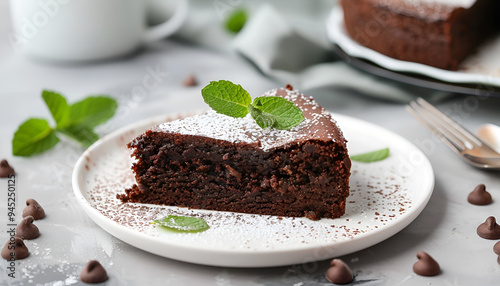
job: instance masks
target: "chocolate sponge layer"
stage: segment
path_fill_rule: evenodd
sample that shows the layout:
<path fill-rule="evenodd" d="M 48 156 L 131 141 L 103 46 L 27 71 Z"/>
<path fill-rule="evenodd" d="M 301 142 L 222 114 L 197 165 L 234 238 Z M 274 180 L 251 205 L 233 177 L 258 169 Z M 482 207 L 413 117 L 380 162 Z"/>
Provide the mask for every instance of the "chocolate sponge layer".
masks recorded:
<path fill-rule="evenodd" d="M 305 141 L 283 149 L 264 151 L 251 144 L 236 144 L 204 137 L 148 131 L 128 145 L 134 149 L 133 155 L 139 160 L 132 166 L 136 174 L 137 184 L 118 197 L 124 202 L 135 202 L 178 206 L 201 209 L 284 216 L 307 217 L 313 219 L 341 217 L 345 211 L 345 201 L 349 193 L 350 162 L 344 145 L 336 141 L 323 142 L 319 141 Z"/>

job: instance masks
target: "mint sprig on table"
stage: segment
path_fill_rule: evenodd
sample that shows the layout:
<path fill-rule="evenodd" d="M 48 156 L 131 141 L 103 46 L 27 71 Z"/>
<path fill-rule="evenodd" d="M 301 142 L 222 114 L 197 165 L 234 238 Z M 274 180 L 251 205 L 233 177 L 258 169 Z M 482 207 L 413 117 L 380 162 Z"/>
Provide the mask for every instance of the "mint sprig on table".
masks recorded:
<path fill-rule="evenodd" d="M 351 160 L 365 163 L 369 163 L 383 160 L 387 158 L 390 153 L 388 148 L 378 150 L 369 152 L 350 156 Z"/>
<path fill-rule="evenodd" d="M 288 130 L 300 124 L 304 119 L 302 112 L 295 104 L 281 97 L 274 96 L 264 97 L 257 97 L 252 101 L 250 94 L 240 86 L 224 79 L 219 81 L 213 81 L 208 85 L 202 89 L 202 95 L 206 103 L 217 112 L 226 115 L 237 118 L 245 117 L 249 113 L 260 127 L 264 129 L 269 127 L 281 130 Z"/>
<path fill-rule="evenodd" d="M 203 219 L 199 218 L 184 216 L 169 215 L 167 216 L 153 221 L 151 224 L 159 225 L 168 229 L 180 232 L 200 232 L 209 229 L 208 224 Z"/>
<path fill-rule="evenodd" d="M 42 97 L 48 108 L 56 124 L 56 127 L 51 127 L 46 119 L 38 118 L 31 118 L 22 123 L 18 128 L 14 135 L 12 142 L 12 147 L 13 155 L 26 157 L 38 154 L 53 148 L 60 140 L 57 134 L 63 134 L 71 138 L 80 143 L 82 147 L 87 148 L 100 138 L 94 131 L 94 128 L 110 119 L 114 115 L 118 105 L 115 99 L 105 96 L 91 96 L 73 104 L 69 104 L 64 96 L 53 91 L 43 90 Z"/>

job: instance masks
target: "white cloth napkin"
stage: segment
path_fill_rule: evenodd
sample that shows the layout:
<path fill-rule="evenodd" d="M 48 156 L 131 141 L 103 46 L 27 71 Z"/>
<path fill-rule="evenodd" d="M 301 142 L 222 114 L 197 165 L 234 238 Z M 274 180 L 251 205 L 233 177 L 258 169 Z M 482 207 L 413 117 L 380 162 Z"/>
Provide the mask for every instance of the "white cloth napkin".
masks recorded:
<path fill-rule="evenodd" d="M 407 102 L 419 97 L 424 97 L 432 101 L 439 100 L 449 95 L 449 93 L 414 86 L 379 77 L 355 69 L 335 56 L 332 45 L 326 38 L 326 18 L 336 2 L 315 0 L 313 4 L 309 1 L 253 1 L 249 3 L 240 0 L 242 6 L 250 10 L 250 17 L 242 30 L 234 36 L 223 29 L 223 18 L 238 6 L 215 6 L 224 2 L 215 1 L 210 5 L 196 1 L 191 1 L 191 13 L 185 26 L 179 33 L 180 37 L 196 43 L 222 50 L 235 52 L 249 61 L 264 74 L 274 79 L 281 85 L 288 83 L 303 91 L 320 88 L 345 89 L 351 89 L 361 94 L 398 102 Z"/>

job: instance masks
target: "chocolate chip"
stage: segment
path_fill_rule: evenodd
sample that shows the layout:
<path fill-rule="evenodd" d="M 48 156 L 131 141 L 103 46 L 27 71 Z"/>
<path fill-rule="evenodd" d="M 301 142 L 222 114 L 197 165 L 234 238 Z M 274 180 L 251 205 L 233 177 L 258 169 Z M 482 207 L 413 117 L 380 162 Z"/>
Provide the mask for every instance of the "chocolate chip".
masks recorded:
<path fill-rule="evenodd" d="M 500 255 L 500 241 L 498 241 L 494 246 L 493 248 L 494 252 L 498 255 Z"/>
<path fill-rule="evenodd" d="M 292 85 L 288 84 L 286 84 L 285 89 L 292 91 L 293 91 L 293 89 Z"/>
<path fill-rule="evenodd" d="M 24 242 L 22 238 L 16 237 L 11 237 L 9 241 L 5 244 L 1 252 L 2 259 L 3 258 L 7 260 L 16 260 L 23 259 L 29 256 L 29 251 Z"/>
<path fill-rule="evenodd" d="M 13 168 L 11 167 L 7 161 L 6 159 L 0 161 L 0 178 L 6 178 L 10 176 L 11 175 L 15 174 L 15 172 Z"/>
<path fill-rule="evenodd" d="M 491 216 L 487 218 L 485 222 L 478 226 L 477 230 L 477 234 L 481 237 L 487 239 L 500 239 L 500 225 L 497 224 L 496 221 L 495 217 Z"/>
<path fill-rule="evenodd" d="M 310 153 L 310 154 L 318 152 L 318 147 L 316 145 L 307 143 L 306 144 L 302 146 L 302 150 L 306 153 Z"/>
<path fill-rule="evenodd" d="M 347 169 L 350 169 L 352 164 L 352 163 L 349 157 L 347 155 L 344 159 L 344 163 Z"/>
<path fill-rule="evenodd" d="M 100 283 L 105 281 L 109 278 L 108 277 L 107 273 L 103 266 L 96 260 L 90 260 L 85 266 L 82 270 L 80 274 L 80 279 L 82 282 L 89 283 Z"/>
<path fill-rule="evenodd" d="M 19 224 L 16 229 L 15 231 L 16 235 L 17 236 L 23 239 L 32 239 L 37 238 L 40 234 L 39 230 L 37 226 L 33 224 L 34 218 L 33 216 L 26 216 Z"/>
<path fill-rule="evenodd" d="M 337 284 L 347 284 L 352 282 L 353 280 L 353 276 L 351 271 L 349 267 L 340 259 L 333 259 L 330 263 L 330 267 L 327 271 L 326 274 L 326 278 L 329 282 Z"/>
<path fill-rule="evenodd" d="M 191 74 L 186 78 L 184 79 L 183 84 L 184 86 L 189 87 L 195 86 L 197 85 L 197 81 L 194 75 L 192 74 Z"/>
<path fill-rule="evenodd" d="M 28 199 L 26 202 L 26 206 L 23 210 L 22 213 L 22 217 L 24 218 L 28 216 L 33 216 L 34 219 L 37 220 L 41 219 L 45 217 L 45 213 L 44 210 L 36 200 L 32 199 Z"/>
<path fill-rule="evenodd" d="M 227 165 L 224 165 L 229 174 L 229 175 L 234 177 L 238 180 L 241 180 L 242 176 L 240 173 L 229 165 L 225 164 Z"/>
<path fill-rule="evenodd" d="M 468 196 L 468 202 L 475 205 L 487 205 L 492 203 L 492 197 L 490 193 L 486 191 L 486 188 L 484 184 L 480 184 L 475 187 L 475 188 Z"/>
<path fill-rule="evenodd" d="M 417 253 L 417 258 L 419 259 L 413 266 L 413 271 L 417 274 L 423 276 L 435 276 L 439 274 L 441 272 L 439 264 L 428 254 L 424 252 L 421 251 Z"/>

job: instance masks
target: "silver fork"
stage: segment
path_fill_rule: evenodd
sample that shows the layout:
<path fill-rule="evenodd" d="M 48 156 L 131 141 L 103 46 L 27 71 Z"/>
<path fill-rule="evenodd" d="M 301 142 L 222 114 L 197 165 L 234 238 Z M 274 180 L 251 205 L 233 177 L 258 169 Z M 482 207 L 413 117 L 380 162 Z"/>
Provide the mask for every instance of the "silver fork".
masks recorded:
<path fill-rule="evenodd" d="M 468 163 L 478 168 L 491 169 L 500 169 L 500 154 L 494 150 L 486 143 L 465 128 L 430 104 L 422 98 L 418 98 L 407 105 L 406 110 L 410 113 L 426 127 L 433 132 L 457 154 Z"/>

